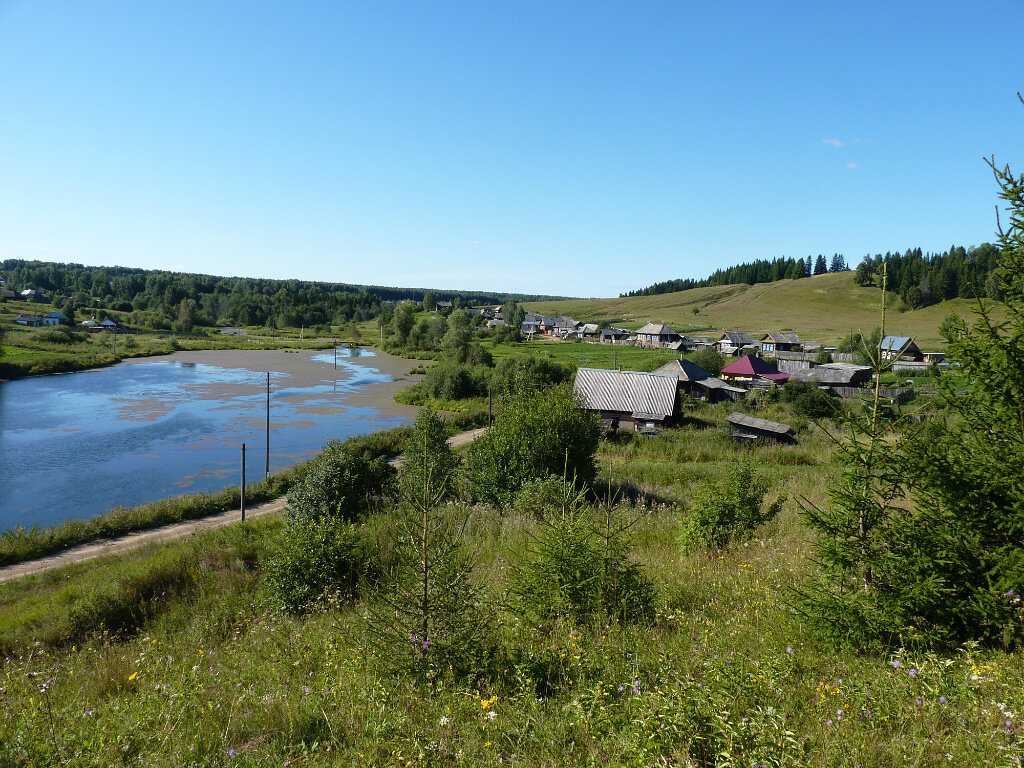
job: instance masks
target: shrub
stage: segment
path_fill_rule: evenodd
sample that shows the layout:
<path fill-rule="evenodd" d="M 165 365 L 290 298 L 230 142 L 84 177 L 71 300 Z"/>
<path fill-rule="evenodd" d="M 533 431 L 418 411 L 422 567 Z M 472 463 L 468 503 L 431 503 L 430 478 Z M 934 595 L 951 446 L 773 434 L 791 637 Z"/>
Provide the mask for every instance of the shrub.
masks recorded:
<path fill-rule="evenodd" d="M 424 392 L 432 397 L 443 400 L 456 400 L 486 394 L 486 379 L 483 369 L 460 363 L 440 362 L 429 369 L 422 383 Z"/>
<path fill-rule="evenodd" d="M 785 501 L 784 494 L 767 506 L 764 501 L 770 485 L 766 479 L 756 476 L 753 465 L 744 463 L 738 465 L 724 482 L 703 484 L 697 491 L 692 511 L 681 528 L 680 541 L 685 551 L 691 551 L 699 547 L 722 548 L 735 540 L 749 538 L 757 527 L 775 518 Z"/>
<path fill-rule="evenodd" d="M 531 392 L 546 387 L 559 384 L 570 380 L 575 370 L 571 365 L 536 356 L 512 355 L 501 360 L 495 367 L 490 378 L 491 391 L 504 395 L 510 395 L 521 392 Z"/>
<path fill-rule="evenodd" d="M 289 611 L 302 611 L 323 598 L 334 597 L 349 601 L 357 596 L 360 584 L 373 573 L 373 558 L 356 525 L 333 517 L 317 517 L 302 521 L 290 520 L 283 529 L 277 543 L 265 563 L 266 581 L 277 601 Z"/>
<path fill-rule="evenodd" d="M 367 509 L 372 497 L 386 493 L 394 477 L 394 470 L 382 456 L 371 460 L 348 449 L 344 444 L 333 442 L 310 465 L 303 479 L 288 491 L 288 513 L 293 520 L 302 521 L 321 516 L 331 516 L 350 521 L 358 519 Z"/>
<path fill-rule="evenodd" d="M 782 389 L 780 400 L 785 403 L 790 403 L 795 413 L 804 417 L 814 419 L 825 418 L 836 414 L 838 407 L 835 397 L 828 391 L 820 389 L 809 382 L 788 382 Z"/>
<path fill-rule="evenodd" d="M 595 416 L 581 408 L 568 385 L 564 384 L 543 392 L 522 394 L 513 399 L 485 435 L 471 445 L 468 456 L 470 484 L 476 497 L 495 504 L 508 504 L 529 480 L 552 476 L 573 478 L 582 485 L 591 483 L 595 475 L 595 458 L 600 436 L 599 422 Z"/>

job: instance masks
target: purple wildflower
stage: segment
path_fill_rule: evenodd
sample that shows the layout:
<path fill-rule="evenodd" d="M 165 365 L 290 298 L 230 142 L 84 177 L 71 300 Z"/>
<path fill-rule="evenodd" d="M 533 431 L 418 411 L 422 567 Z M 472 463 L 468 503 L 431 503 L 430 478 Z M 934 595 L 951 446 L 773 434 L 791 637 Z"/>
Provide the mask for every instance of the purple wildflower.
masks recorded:
<path fill-rule="evenodd" d="M 917 675 L 917 671 L 916 668 L 911 668 L 908 672 L 909 676 L 913 677 Z"/>
<path fill-rule="evenodd" d="M 230 749 L 228 753 L 230 757 L 234 757 L 236 754 L 236 752 L 234 748 Z"/>
<path fill-rule="evenodd" d="M 892 662 L 892 666 L 895 668 L 899 668 L 900 666 L 900 662 L 899 660 L 895 660 Z"/>
<path fill-rule="evenodd" d="M 945 703 L 946 705 L 947 700 L 945 696 L 940 696 L 939 699 L 939 703 L 944 705 Z"/>

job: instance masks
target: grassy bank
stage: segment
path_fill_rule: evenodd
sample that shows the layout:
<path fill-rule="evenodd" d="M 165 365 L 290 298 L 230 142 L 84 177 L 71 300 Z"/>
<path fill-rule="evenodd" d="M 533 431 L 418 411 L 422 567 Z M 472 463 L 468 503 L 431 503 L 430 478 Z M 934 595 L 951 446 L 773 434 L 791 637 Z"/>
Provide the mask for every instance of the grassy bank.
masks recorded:
<path fill-rule="evenodd" d="M 683 425 L 658 437 L 620 436 L 601 444 L 599 486 L 624 489 L 634 501 L 621 510 L 631 521 L 632 557 L 656 587 L 656 610 L 647 622 L 624 624 L 613 618 L 587 626 L 531 621 L 518 612 L 508 594 L 509 580 L 540 530 L 534 515 L 463 506 L 474 557 L 474 578 L 495 608 L 487 633 L 496 653 L 479 677 L 418 682 L 393 673 L 366 633 L 366 605 L 333 603 L 305 615 L 279 613 L 262 579 L 262 560 L 282 532 L 280 521 L 259 521 L 197 536 L 193 540 L 0 586 L 0 645 L 7 654 L 0 677 L 0 744 L 9 765 L 342 765 L 589 765 L 768 766 L 1019 765 L 1022 745 L 1024 654 L 965 647 L 938 656 L 909 646 L 880 654 L 822 648 L 789 607 L 789 587 L 814 568 L 796 500 L 823 502 L 836 472 L 830 439 L 805 422 L 794 445 L 742 446 L 729 439 L 723 420 L 729 408 L 700 406 Z M 722 478 L 740 460 L 752 460 L 788 499 L 780 516 L 750 539 L 719 552 L 685 552 L 677 540 L 701 480 Z M 368 518 L 359 535 L 385 561 L 395 530 L 386 513 Z M 764 415 L 795 423 L 782 405 Z"/>

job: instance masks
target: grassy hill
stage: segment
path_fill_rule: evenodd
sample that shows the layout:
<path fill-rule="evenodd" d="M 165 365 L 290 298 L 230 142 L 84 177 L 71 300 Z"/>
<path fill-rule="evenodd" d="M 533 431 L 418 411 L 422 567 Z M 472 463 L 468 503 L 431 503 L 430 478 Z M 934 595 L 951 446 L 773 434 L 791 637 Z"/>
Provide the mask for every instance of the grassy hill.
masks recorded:
<path fill-rule="evenodd" d="M 799 279 L 752 285 L 735 285 L 700 288 L 655 296 L 535 302 L 523 304 L 528 310 L 550 315 L 569 315 L 580 321 L 611 323 L 637 326 L 647 322 L 663 322 L 682 332 L 745 331 L 755 338 L 769 331 L 793 331 L 805 338 L 828 344 L 837 342 L 852 331 L 868 333 L 879 325 L 879 290 L 875 287 L 860 287 L 853 282 L 853 272 L 840 272 Z M 907 311 L 901 300 L 892 293 L 886 329 L 893 334 L 912 335 L 923 349 L 942 347 L 938 326 L 951 311 L 967 318 L 971 315 L 972 302 L 960 298 L 914 311 Z"/>

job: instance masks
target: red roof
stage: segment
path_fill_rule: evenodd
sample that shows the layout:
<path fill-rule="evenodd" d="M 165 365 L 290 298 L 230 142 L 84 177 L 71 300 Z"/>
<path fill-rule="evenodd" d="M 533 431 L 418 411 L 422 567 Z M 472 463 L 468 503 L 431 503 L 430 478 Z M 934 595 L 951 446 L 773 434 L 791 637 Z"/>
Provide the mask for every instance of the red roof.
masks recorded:
<path fill-rule="evenodd" d="M 734 362 L 723 368 L 721 372 L 722 375 L 744 376 L 750 377 L 759 376 L 773 381 L 784 382 L 788 380 L 789 374 L 781 373 L 773 366 L 753 354 L 749 354 L 741 357 Z"/>

